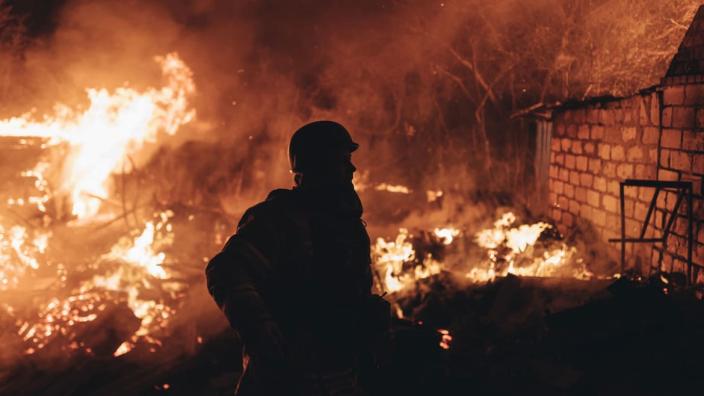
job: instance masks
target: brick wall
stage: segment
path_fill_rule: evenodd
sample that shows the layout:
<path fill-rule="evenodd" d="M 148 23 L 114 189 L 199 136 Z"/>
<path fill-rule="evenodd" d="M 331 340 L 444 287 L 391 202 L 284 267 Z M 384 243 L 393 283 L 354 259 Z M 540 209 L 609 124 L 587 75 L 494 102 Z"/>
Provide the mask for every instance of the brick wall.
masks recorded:
<path fill-rule="evenodd" d="M 702 248 L 704 240 L 704 231 L 701 220 L 702 204 L 702 178 L 704 174 L 704 85 L 694 83 L 683 85 L 673 85 L 662 87 L 662 131 L 660 143 L 658 179 L 663 180 L 680 180 L 693 182 L 694 202 L 693 207 L 696 220 L 694 227 L 694 237 L 698 241 L 694 248 L 693 261 L 700 265 L 704 265 L 704 252 Z M 669 270 L 684 271 L 687 254 L 687 232 L 686 211 L 683 205 L 673 227 L 671 236 L 668 240 L 667 252 L 662 256 L 664 267 Z M 660 228 L 663 214 L 671 214 L 677 196 L 671 191 L 658 200 L 658 217 L 655 221 Z"/>
<path fill-rule="evenodd" d="M 654 179 L 657 175 L 659 128 L 659 105 L 658 94 L 653 91 L 622 99 L 597 100 L 556 109 L 553 113 L 553 134 L 551 144 L 551 163 L 549 175 L 549 197 L 552 204 L 551 214 L 563 233 L 569 232 L 578 223 L 593 228 L 604 242 L 611 238 L 620 237 L 620 222 L 619 181 L 628 178 Z M 627 189 L 625 206 L 627 234 L 636 237 L 645 216 L 653 192 L 647 190 Z M 647 267 L 653 259 L 652 247 L 628 245 L 628 255 L 631 266 Z M 615 259 L 618 245 L 613 244 L 612 252 Z"/>

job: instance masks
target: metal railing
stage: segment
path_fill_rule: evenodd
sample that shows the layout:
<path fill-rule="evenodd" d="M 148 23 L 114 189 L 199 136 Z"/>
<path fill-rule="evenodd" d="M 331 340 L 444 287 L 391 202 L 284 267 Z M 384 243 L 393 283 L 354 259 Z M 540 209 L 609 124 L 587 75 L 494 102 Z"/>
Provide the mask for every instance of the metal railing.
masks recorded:
<path fill-rule="evenodd" d="M 692 275 L 693 263 L 692 258 L 694 242 L 693 229 L 694 220 L 693 215 L 692 183 L 687 181 L 666 181 L 635 179 L 627 179 L 620 183 L 620 211 L 621 237 L 609 239 L 609 242 L 616 242 L 621 244 L 621 272 L 625 271 L 626 263 L 626 243 L 662 243 L 662 251 L 658 263 L 658 270 L 662 270 L 662 259 L 667 250 L 668 242 L 672 227 L 679 214 L 680 207 L 685 197 L 687 201 L 687 280 L 690 284 L 693 280 Z M 639 237 L 626 237 L 625 197 L 625 187 L 637 187 L 654 188 L 655 191 L 644 220 Z M 661 237 L 645 238 L 653 213 L 656 209 L 658 196 L 662 190 L 667 192 L 673 190 L 678 195 L 669 220 L 667 210 L 663 215 L 663 228 Z"/>

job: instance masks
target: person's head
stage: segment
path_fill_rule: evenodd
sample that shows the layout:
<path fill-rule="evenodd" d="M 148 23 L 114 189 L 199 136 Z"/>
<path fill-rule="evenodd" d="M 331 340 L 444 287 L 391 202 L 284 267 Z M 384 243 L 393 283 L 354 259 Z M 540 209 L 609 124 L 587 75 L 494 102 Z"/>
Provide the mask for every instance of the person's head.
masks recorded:
<path fill-rule="evenodd" d="M 298 129 L 292 136 L 289 146 L 289 158 L 292 171 L 295 175 L 297 185 L 311 185 L 334 188 L 351 186 L 353 174 L 356 169 L 351 161 L 351 153 L 359 147 L 352 139 L 349 133 L 341 124 L 331 121 L 316 121 L 307 124 Z"/>

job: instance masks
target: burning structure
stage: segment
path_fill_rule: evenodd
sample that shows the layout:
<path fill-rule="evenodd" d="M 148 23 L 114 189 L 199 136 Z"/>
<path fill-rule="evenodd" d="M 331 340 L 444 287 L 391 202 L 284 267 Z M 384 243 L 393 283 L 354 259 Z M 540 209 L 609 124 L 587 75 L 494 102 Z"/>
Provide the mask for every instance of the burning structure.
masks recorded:
<path fill-rule="evenodd" d="M 294 9 L 300 20 L 320 18 L 326 23 L 298 26 L 285 11 L 269 5 L 227 6 L 205 1 L 163 5 L 173 20 L 151 29 L 155 8 L 115 21 L 117 5 L 72 0 L 54 37 L 56 52 L 39 50 L 22 42 L 22 28 L 5 5 L 0 9 L 1 39 L 28 47 L 0 69 L 18 82 L 3 84 L 3 100 L 15 93 L 31 106 L 8 103 L 0 119 L 0 336 L 0 394 L 222 394 L 230 392 L 239 371 L 239 344 L 205 295 L 202 267 L 231 232 L 233 221 L 270 186 L 289 183 L 280 151 L 293 128 L 307 119 L 327 117 L 348 121 L 362 142 L 356 186 L 366 204 L 377 290 L 392 302 L 395 318 L 395 363 L 378 385 L 388 394 L 475 390 L 479 393 L 511 394 L 518 390 L 556 394 L 584 391 L 627 394 L 644 389 L 634 384 L 649 373 L 686 376 L 696 367 L 676 342 L 671 349 L 652 346 L 655 356 L 680 362 L 660 371 L 634 349 L 651 335 L 699 337 L 701 308 L 689 299 L 685 308 L 662 295 L 690 292 L 675 275 L 689 272 L 689 283 L 701 282 L 700 218 L 702 149 L 699 138 L 702 76 L 699 68 L 703 13 L 700 9 L 661 84 L 624 98 L 602 97 L 531 109 L 539 139 L 534 153 L 507 115 L 525 101 L 573 96 L 582 58 L 595 43 L 573 44 L 580 15 L 595 31 L 609 7 L 624 8 L 623 2 L 603 1 L 591 8 L 571 2 L 540 2 L 529 14 L 539 22 L 560 20 L 559 26 L 544 25 L 534 33 L 501 25 L 512 2 L 489 6 L 470 1 L 392 8 L 371 1 L 366 11 Z M 629 237 L 645 222 L 652 191 L 627 188 L 622 211 L 618 183 L 629 178 L 693 182 L 694 245 L 688 243 L 686 212 L 672 216 L 677 192 L 662 190 L 646 238 L 664 230 L 669 218 L 675 219 L 665 245 L 628 245 L 626 269 L 618 266 L 617 246 L 607 241 L 620 238 L 621 214 Z M 49 109 L 41 105 L 55 88 L 22 95 L 17 86 L 33 86 L 18 69 L 44 73 L 44 66 L 80 86 L 77 96 Z M 122 34 L 104 40 L 118 53 L 135 51 L 138 56 L 95 57 L 78 52 L 93 62 L 72 70 L 75 58 L 59 56 L 78 43 L 88 46 L 84 31 L 105 34 L 101 20 Z M 349 27 L 328 21 L 325 13 L 375 15 L 361 26 L 405 26 L 419 15 L 431 15 L 431 24 L 414 22 L 386 47 L 351 21 Z M 663 64 L 675 52 L 668 42 L 690 21 L 697 4 L 681 2 L 651 11 L 668 15 L 671 34 L 652 50 Z M 351 64 L 298 45 L 297 29 L 317 38 L 317 46 L 359 56 Z M 539 78 L 523 71 L 537 59 L 505 44 L 513 41 L 547 50 Z M 619 95 L 646 79 L 650 67 L 639 64 L 633 81 L 599 79 Z M 222 42 L 235 34 L 256 44 L 241 53 Z M 655 275 L 656 285 L 618 280 L 630 268 L 641 277 Z M 487 44 L 461 26 L 466 22 L 499 42 Z M 231 15 L 244 14 L 243 28 L 231 27 Z M 318 30 L 340 32 L 327 41 L 313 34 Z M 625 350 L 632 358 L 599 363 Z M 630 363 L 635 368 L 619 379 L 613 373 Z M 265 107 L 284 116 L 257 117 Z M 265 20 L 264 27 L 246 25 L 248 18 Z M 605 93 L 591 84 L 580 93 Z M 361 72 L 359 59 L 373 59 Z M 144 37 L 154 37 L 154 45 L 143 45 Z M 506 60 L 498 70 L 492 66 L 496 59 Z M 665 384 L 645 388 L 663 392 Z"/>

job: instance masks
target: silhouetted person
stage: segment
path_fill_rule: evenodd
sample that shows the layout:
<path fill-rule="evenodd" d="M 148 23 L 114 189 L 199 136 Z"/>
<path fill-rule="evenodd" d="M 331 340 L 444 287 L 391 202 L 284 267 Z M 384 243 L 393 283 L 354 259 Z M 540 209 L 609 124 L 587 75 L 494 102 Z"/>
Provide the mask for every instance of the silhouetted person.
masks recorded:
<path fill-rule="evenodd" d="M 350 155 L 358 146 L 343 126 L 332 121 L 317 121 L 304 126 L 293 134 L 288 152 L 296 186 L 290 190 L 280 189 L 272 191 L 265 200 L 246 211 L 237 228 L 237 232 L 228 241 L 222 251 L 211 260 L 206 270 L 209 291 L 243 341 L 243 365 L 245 369 L 237 388 L 237 395 L 363 395 L 358 377 L 360 365 L 374 345 L 383 339 L 388 326 L 389 308 L 387 303 L 371 293 L 370 242 L 362 217 L 362 205 L 351 181 L 355 170 Z"/>

